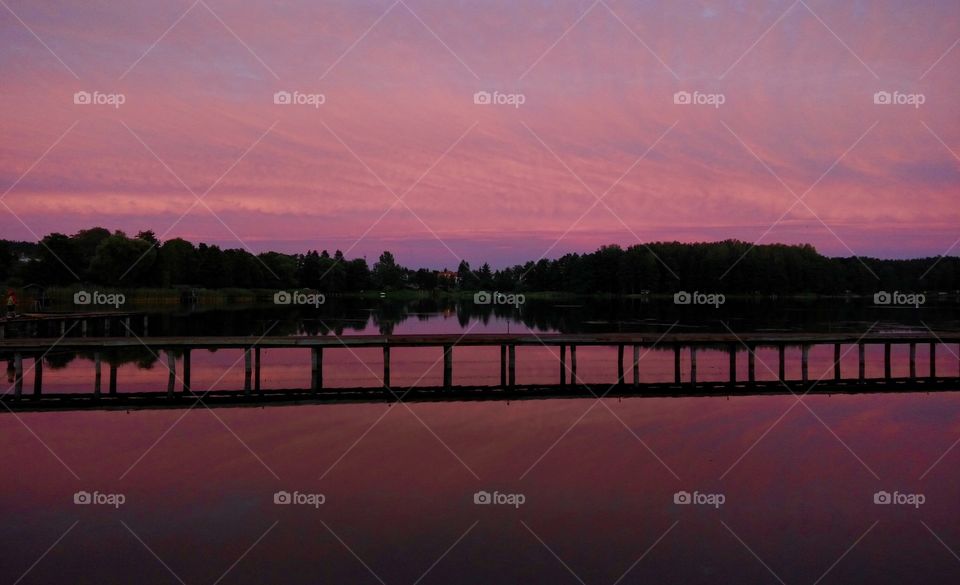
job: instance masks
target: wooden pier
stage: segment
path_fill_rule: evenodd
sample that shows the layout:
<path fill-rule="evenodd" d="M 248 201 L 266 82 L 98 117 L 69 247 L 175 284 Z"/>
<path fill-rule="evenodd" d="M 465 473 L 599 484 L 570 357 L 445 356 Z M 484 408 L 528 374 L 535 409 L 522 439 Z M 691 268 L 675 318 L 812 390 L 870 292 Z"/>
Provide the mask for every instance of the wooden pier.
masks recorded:
<path fill-rule="evenodd" d="M 937 344 L 957 345 L 960 356 L 960 331 L 895 333 L 793 333 L 619 334 L 505 334 L 282 337 L 85 337 L 7 339 L 0 342 L 0 357 L 13 361 L 14 385 L 0 399 L 10 409 L 30 410 L 108 408 L 186 407 L 193 403 L 191 397 L 202 396 L 205 404 L 230 405 L 379 400 L 429 400 L 506 399 L 601 395 L 616 396 L 738 395 L 743 394 L 824 392 L 855 392 L 960 390 L 960 377 L 938 376 L 936 366 Z M 324 355 L 330 351 L 378 347 L 382 352 L 382 386 L 332 389 L 324 387 Z M 191 350 L 242 349 L 244 365 L 244 388 L 210 391 L 191 387 Z M 94 363 L 92 393 L 43 393 L 43 354 L 53 351 L 92 354 Z M 118 351 L 145 348 L 164 359 L 167 371 L 167 388 L 146 392 L 120 392 L 114 356 Z M 391 348 L 437 348 L 437 359 L 443 362 L 441 387 L 391 388 Z M 310 387 L 278 390 L 261 389 L 261 349 L 310 349 Z M 455 386 L 453 380 L 455 349 L 462 347 L 499 347 L 499 384 L 487 386 Z M 552 349 L 558 357 L 557 383 L 516 384 L 518 349 L 545 347 Z M 610 380 L 588 386 L 577 375 L 577 348 L 599 346 L 617 348 L 617 368 L 610 372 Z M 641 353 L 652 348 L 673 351 L 673 379 L 641 381 Z M 728 377 L 723 381 L 698 380 L 698 352 L 709 350 L 728 353 Z M 811 377 L 809 369 L 810 349 L 819 346 L 833 347 L 832 376 Z M 757 379 L 756 349 L 776 349 L 778 358 L 774 380 Z M 866 378 L 866 345 L 883 345 L 884 377 Z M 892 377 L 892 346 L 909 346 L 909 376 Z M 855 375 L 841 371 L 842 346 L 856 346 L 858 365 Z M 786 377 L 787 347 L 800 348 L 800 377 Z M 929 345 L 927 375 L 918 374 L 916 350 L 918 344 Z M 24 395 L 24 361 L 32 362 L 33 392 Z M 739 356 L 747 357 L 747 379 L 737 378 Z M 102 363 L 109 363 L 107 393 L 102 388 Z M 686 350 L 690 374 L 683 380 L 681 354 Z"/>

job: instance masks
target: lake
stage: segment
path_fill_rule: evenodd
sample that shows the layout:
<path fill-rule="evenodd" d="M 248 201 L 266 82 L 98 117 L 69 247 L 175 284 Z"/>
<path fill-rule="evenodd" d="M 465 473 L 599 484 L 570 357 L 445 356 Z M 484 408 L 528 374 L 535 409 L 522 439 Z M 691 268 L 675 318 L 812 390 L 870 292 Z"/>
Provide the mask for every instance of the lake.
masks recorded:
<path fill-rule="evenodd" d="M 860 394 L 844 395 L 573 399 L 471 402 L 334 404 L 252 408 L 6 413 L 0 420 L 5 470 L 0 500 L 3 583 L 75 583 L 170 583 L 837 583 L 956 583 L 960 572 L 960 392 Z M 150 312 L 150 335 L 263 335 L 500 332 L 605 332 L 726 331 L 800 331 L 957 329 L 959 312 L 955 301 L 906 310 L 872 307 L 864 300 L 729 302 L 718 309 L 624 300 L 529 301 L 518 309 L 436 301 L 398 302 L 335 300 L 317 310 L 264 307 Z M 335 387 L 378 384 L 379 350 L 328 351 L 324 384 Z M 241 351 L 193 352 L 193 388 L 243 387 Z M 309 386 L 308 350 L 263 350 L 264 388 Z M 393 387 L 438 384 L 440 351 L 431 348 L 394 351 Z M 87 355 L 54 355 L 44 374 L 44 391 L 90 392 L 92 364 Z M 458 348 L 454 384 L 495 384 L 500 375 L 496 349 Z M 146 351 L 119 367 L 120 391 L 164 388 L 167 370 Z M 601 395 L 616 378 L 615 348 L 581 348 L 579 374 Z M 543 347 L 518 349 L 518 383 L 554 383 L 558 366 L 555 354 Z M 640 360 L 644 379 L 672 376 L 673 352 L 652 350 Z M 699 357 L 699 378 L 726 379 L 727 355 L 717 350 Z M 937 372 L 946 376 L 959 375 L 956 346 L 937 348 Z M 809 355 L 812 379 L 832 371 L 832 353 L 816 350 Z M 775 379 L 776 350 L 758 352 L 758 379 Z M 882 347 L 867 354 L 867 377 L 883 375 Z M 904 348 L 894 348 L 894 376 L 906 372 Z M 845 355 L 842 368 L 855 372 L 856 355 Z M 917 361 L 925 367 L 928 348 L 920 345 Z"/>

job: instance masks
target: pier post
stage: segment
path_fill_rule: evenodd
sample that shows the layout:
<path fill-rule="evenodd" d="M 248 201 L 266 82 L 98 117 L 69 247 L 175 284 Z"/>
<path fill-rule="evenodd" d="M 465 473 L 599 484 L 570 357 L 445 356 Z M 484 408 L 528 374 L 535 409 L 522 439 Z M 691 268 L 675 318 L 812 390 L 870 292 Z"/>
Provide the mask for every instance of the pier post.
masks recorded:
<path fill-rule="evenodd" d="M 755 363 L 756 359 L 755 357 L 756 347 L 755 345 L 749 345 L 748 348 L 748 380 L 750 384 L 754 384 L 756 381 L 756 367 Z"/>
<path fill-rule="evenodd" d="M 889 381 L 891 377 L 891 343 L 884 343 L 884 376 L 887 381 Z"/>
<path fill-rule="evenodd" d="M 936 342 L 932 342 L 929 344 L 930 374 L 930 378 L 935 380 L 936 376 Z"/>
<path fill-rule="evenodd" d="M 111 395 L 115 395 L 117 392 L 117 377 L 118 367 L 116 363 L 116 356 L 114 355 L 110 361 L 109 366 L 109 388 L 108 390 Z"/>
<path fill-rule="evenodd" d="M 859 373 L 858 371 L 857 377 L 862 385 L 867 376 L 867 349 L 862 341 L 857 344 L 858 361 L 860 362 Z"/>
<path fill-rule="evenodd" d="M 5 338 L 5 325 L 1 324 L 0 325 L 0 340 L 6 339 Z"/>
<path fill-rule="evenodd" d="M 912 379 L 916 378 L 916 343 L 911 342 L 909 345 L 909 377 Z"/>
<path fill-rule="evenodd" d="M 500 345 L 500 383 L 501 387 L 505 387 L 507 384 L 507 349 L 506 345 Z"/>
<path fill-rule="evenodd" d="M 624 384 L 624 345 L 619 343 L 618 348 L 618 373 L 617 384 Z"/>
<path fill-rule="evenodd" d="M 246 347 L 243 349 L 244 353 L 244 392 L 246 395 L 250 395 L 252 374 L 252 364 L 251 347 Z"/>
<path fill-rule="evenodd" d="M 259 393 L 261 392 L 261 348 L 258 346 L 256 346 L 254 352 L 255 363 L 254 384 L 254 390 Z"/>
<path fill-rule="evenodd" d="M 805 344 L 801 347 L 801 371 L 802 382 L 806 383 L 809 378 L 809 346 Z"/>
<path fill-rule="evenodd" d="M 778 354 L 779 360 L 778 373 L 778 377 L 780 382 L 785 382 L 785 345 L 782 343 L 778 345 Z"/>
<path fill-rule="evenodd" d="M 838 382 L 841 378 L 841 367 L 840 363 L 841 359 L 841 347 L 839 343 L 834 343 L 834 380 Z"/>
<path fill-rule="evenodd" d="M 15 398 L 19 399 L 22 393 L 23 379 L 23 374 L 22 355 L 20 352 L 16 352 L 14 356 L 15 381 L 14 388 L 14 392 Z"/>
<path fill-rule="evenodd" d="M 566 345 L 560 344 L 560 386 L 566 385 Z"/>
<path fill-rule="evenodd" d="M 674 345 L 674 382 L 679 385 L 681 382 L 681 349 L 679 345 Z"/>
<path fill-rule="evenodd" d="M 101 379 L 102 381 L 101 355 L 99 351 L 94 353 L 95 375 L 94 393 L 96 397 L 99 397 L 101 393 Z"/>
<path fill-rule="evenodd" d="M 130 318 L 129 316 L 124 318 L 125 331 L 124 334 L 125 337 L 129 337 L 131 334 L 130 322 Z"/>
<path fill-rule="evenodd" d="M 389 389 L 390 387 L 390 345 L 383 345 L 383 387 Z"/>
<path fill-rule="evenodd" d="M 143 336 L 145 337 L 149 335 L 148 330 L 149 320 L 147 315 L 144 315 L 143 320 Z"/>
<path fill-rule="evenodd" d="M 168 375 L 167 394 L 168 398 L 174 398 L 175 378 L 175 358 L 171 350 L 165 350 L 165 354 L 168 370 Z"/>
<path fill-rule="evenodd" d="M 104 336 L 109 338 L 110 334 L 110 328 L 111 324 L 109 316 L 104 319 L 104 323 L 103 327 L 104 331 Z"/>
<path fill-rule="evenodd" d="M 696 385 L 697 366 L 696 359 L 696 347 L 691 345 L 690 350 L 690 354 L 691 368 L 690 381 L 692 385 Z"/>
<path fill-rule="evenodd" d="M 311 350 L 311 389 L 314 393 L 322 388 L 322 371 L 323 351 L 323 347 L 313 347 Z"/>
<path fill-rule="evenodd" d="M 40 397 L 42 390 L 43 359 L 42 354 L 34 357 L 34 382 L 33 395 Z"/>
<path fill-rule="evenodd" d="M 183 351 L 182 380 L 182 392 L 187 393 L 191 392 L 191 350 L 188 348 Z"/>
<path fill-rule="evenodd" d="M 443 386 L 449 389 L 452 385 L 452 371 L 453 345 L 445 345 L 443 348 L 444 367 L 443 372 Z"/>
<path fill-rule="evenodd" d="M 81 322 L 81 329 L 82 337 L 87 337 L 87 321 L 88 320 L 84 319 Z"/>
<path fill-rule="evenodd" d="M 571 360 L 571 384 L 575 385 L 579 385 L 579 380 L 577 376 L 577 369 L 576 348 L 575 344 L 570 346 Z"/>
<path fill-rule="evenodd" d="M 737 366 L 737 361 L 736 356 L 737 348 L 735 344 L 731 344 L 728 350 L 729 356 L 729 380 L 731 384 L 736 384 L 737 372 L 736 373 Z"/>
<path fill-rule="evenodd" d="M 633 345 L 633 383 L 634 387 L 639 386 L 639 376 L 640 354 L 640 345 Z"/>
<path fill-rule="evenodd" d="M 516 381 L 516 346 L 512 344 L 509 347 L 509 378 L 508 383 L 510 388 L 514 388 Z M 573 346 L 571 346 L 571 354 L 573 361 L 573 366 L 575 370 L 575 350 Z"/>
<path fill-rule="evenodd" d="M 66 332 L 66 329 L 65 320 L 61 320 L 60 323 L 60 333 L 61 337 L 65 336 Z"/>

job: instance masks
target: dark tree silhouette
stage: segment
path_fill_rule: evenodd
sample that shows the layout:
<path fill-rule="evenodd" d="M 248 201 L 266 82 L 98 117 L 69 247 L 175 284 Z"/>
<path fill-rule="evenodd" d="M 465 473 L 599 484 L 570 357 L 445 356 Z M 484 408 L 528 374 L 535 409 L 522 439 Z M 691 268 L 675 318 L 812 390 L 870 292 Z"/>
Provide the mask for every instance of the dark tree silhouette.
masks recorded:
<path fill-rule="evenodd" d="M 924 291 L 955 291 L 960 289 L 960 257 L 936 257 L 902 260 L 824 257 L 809 245 L 756 245 L 734 240 L 709 243 L 656 242 L 624 249 L 613 244 L 585 254 L 571 253 L 553 260 L 545 258 L 494 271 L 486 262 L 474 271 L 466 261 L 460 261 L 455 277 L 425 268 L 409 269 L 399 265 L 391 252 L 384 251 L 371 270 L 363 258 L 349 259 L 340 251 L 313 250 L 301 255 L 267 252 L 256 255 L 241 249 L 227 249 L 177 238 L 161 243 L 151 230 L 139 232 L 136 237 L 96 227 L 70 235 L 50 233 L 40 243 L 0 241 L 0 279 L 11 285 L 31 283 L 62 286 L 85 282 L 130 288 L 185 286 L 211 288 L 309 288 L 331 293 L 402 289 L 445 290 L 555 291 L 582 294 L 636 295 L 646 293 L 671 293 L 681 290 L 722 292 L 726 294 L 870 294 L 879 290 Z"/>

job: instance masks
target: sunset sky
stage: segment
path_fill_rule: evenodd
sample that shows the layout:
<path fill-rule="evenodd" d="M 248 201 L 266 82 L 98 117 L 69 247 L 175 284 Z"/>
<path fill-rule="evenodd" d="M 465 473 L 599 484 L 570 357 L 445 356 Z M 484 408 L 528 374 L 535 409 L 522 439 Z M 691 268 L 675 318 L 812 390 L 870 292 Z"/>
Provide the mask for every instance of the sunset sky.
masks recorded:
<path fill-rule="evenodd" d="M 0 194 L 0 238 L 32 240 L 53 231 L 68 233 L 96 225 L 260 250 L 340 249 L 372 260 L 385 248 L 409 265 L 455 266 L 460 259 L 497 266 L 615 243 L 735 239 L 813 244 L 826 255 L 900 257 L 957 253 L 960 231 L 960 3 L 939 1 L 537 1 L 346 0 L 342 1 L 4 1 L 0 5 Z M 124 95 L 122 106 L 73 103 L 77 91 Z M 476 91 L 522 94 L 522 105 L 473 103 Z M 722 95 L 722 106 L 673 103 L 677 91 Z M 323 105 L 273 103 L 276 91 L 324 95 Z M 923 104 L 875 104 L 878 90 Z"/>

